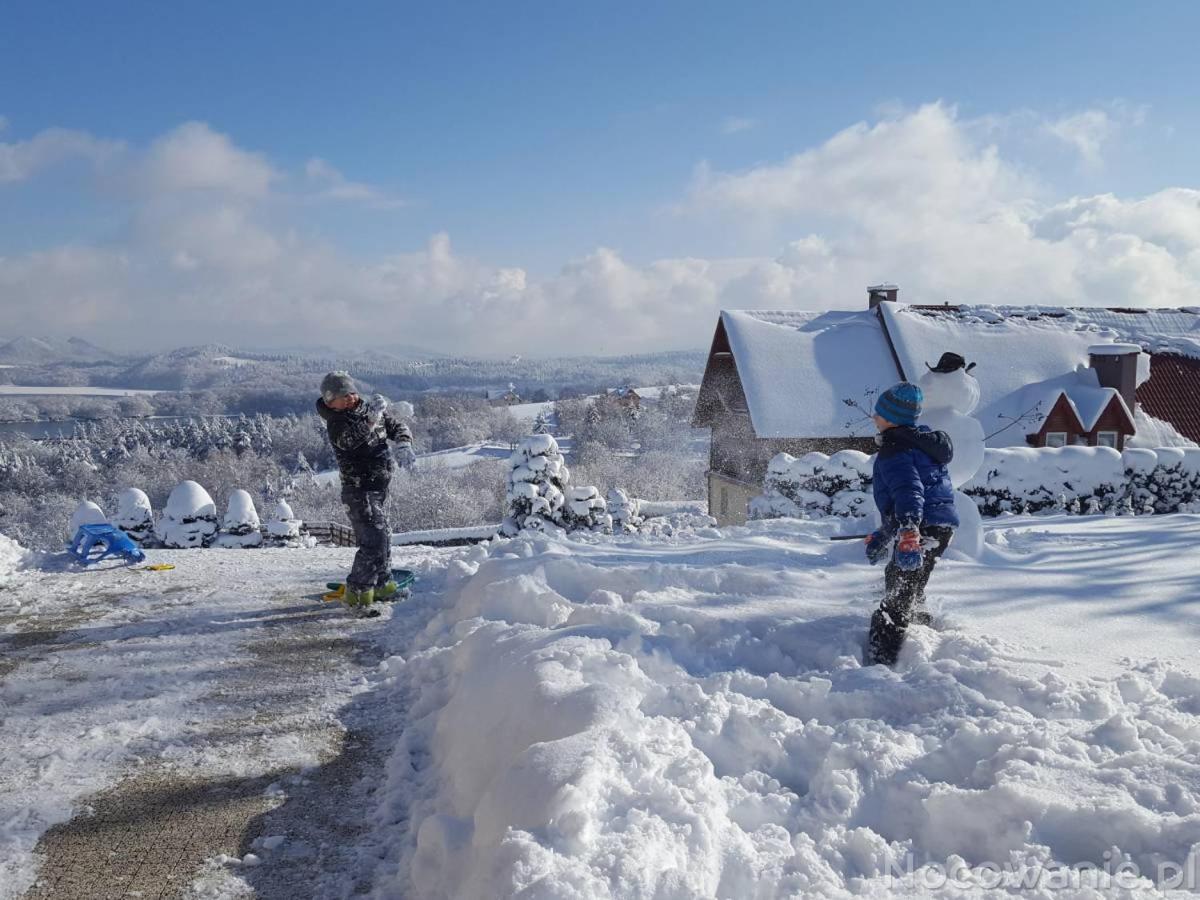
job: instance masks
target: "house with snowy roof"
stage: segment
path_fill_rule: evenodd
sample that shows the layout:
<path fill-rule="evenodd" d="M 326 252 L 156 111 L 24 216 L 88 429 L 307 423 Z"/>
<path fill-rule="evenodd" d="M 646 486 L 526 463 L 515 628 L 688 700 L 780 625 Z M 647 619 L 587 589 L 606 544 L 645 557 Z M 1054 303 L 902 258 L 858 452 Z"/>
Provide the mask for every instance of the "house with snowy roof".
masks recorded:
<path fill-rule="evenodd" d="M 708 482 L 710 513 L 724 524 L 745 521 L 747 502 L 760 493 L 769 460 L 780 451 L 794 455 L 852 449 L 873 453 L 875 428 L 870 418 L 876 392 L 899 380 L 915 381 L 948 350 L 974 363 L 981 396 L 973 415 L 982 421 L 988 447 L 1027 446 L 1180 446 L 1200 442 L 1200 309 L 1071 308 L 1036 306 L 913 305 L 900 303 L 895 284 L 869 287 L 867 308 L 855 311 L 724 310 L 719 316 L 692 424 L 712 429 Z"/>

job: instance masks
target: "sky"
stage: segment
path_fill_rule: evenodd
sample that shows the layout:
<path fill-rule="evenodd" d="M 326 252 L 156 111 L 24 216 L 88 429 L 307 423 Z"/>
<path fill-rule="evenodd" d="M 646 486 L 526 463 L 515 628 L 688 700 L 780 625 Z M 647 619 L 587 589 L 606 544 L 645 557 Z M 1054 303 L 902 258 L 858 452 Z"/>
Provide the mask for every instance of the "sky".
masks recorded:
<path fill-rule="evenodd" d="M 519 3 L 38 3 L 10 0 L 0 30 L 0 335 L 79 336 L 125 352 L 213 342 L 238 347 L 415 345 L 470 355 L 620 353 L 705 346 L 721 308 L 857 308 L 869 283 L 894 281 L 909 301 L 1154 306 L 1193 304 L 1200 284 L 1200 187 L 1193 150 L 1200 141 L 1200 56 L 1194 52 L 1200 6 L 1185 2 L 942 3 Z"/>

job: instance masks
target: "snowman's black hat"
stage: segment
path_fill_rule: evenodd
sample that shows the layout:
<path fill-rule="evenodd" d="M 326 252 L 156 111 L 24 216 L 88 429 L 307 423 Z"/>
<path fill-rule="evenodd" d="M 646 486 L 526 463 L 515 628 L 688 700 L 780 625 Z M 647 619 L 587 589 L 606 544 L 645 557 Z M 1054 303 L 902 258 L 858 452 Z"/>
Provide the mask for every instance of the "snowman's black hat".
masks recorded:
<path fill-rule="evenodd" d="M 968 364 L 963 356 L 959 354 L 951 352 L 944 352 L 941 356 L 937 365 L 932 367 L 927 361 L 926 364 L 927 368 L 931 371 L 943 374 L 951 373 L 964 368 L 969 373 L 976 366 L 976 362 Z"/>

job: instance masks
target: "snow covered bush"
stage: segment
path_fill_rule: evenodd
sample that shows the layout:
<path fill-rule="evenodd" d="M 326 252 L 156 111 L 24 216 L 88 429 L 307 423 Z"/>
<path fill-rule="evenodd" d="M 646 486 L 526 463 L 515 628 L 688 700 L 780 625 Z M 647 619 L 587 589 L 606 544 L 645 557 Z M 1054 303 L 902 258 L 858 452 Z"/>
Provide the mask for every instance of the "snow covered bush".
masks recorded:
<path fill-rule="evenodd" d="M 606 502 L 595 486 L 568 487 L 566 494 L 566 500 L 562 508 L 561 523 L 567 530 L 583 530 L 611 532 L 614 520 L 608 515 Z"/>
<path fill-rule="evenodd" d="M 1116 513 L 1128 510 L 1125 466 L 1120 453 L 1109 447 L 1068 446 L 1060 448 L 990 448 L 986 450 L 984 463 L 974 477 L 963 486 L 963 491 L 975 501 L 984 516 L 995 516 L 1005 513 L 1061 512 L 1079 514 Z"/>
<path fill-rule="evenodd" d="M 72 539 L 82 525 L 95 524 L 105 524 L 107 520 L 103 510 L 95 503 L 84 499 L 77 506 L 68 523 L 68 537 Z"/>
<path fill-rule="evenodd" d="M 215 542 L 216 546 L 224 548 L 247 548 L 260 546 L 263 542 L 259 517 L 251 496 L 246 490 L 238 489 L 231 493 L 228 499 L 227 508 L 220 532 Z"/>
<path fill-rule="evenodd" d="M 1122 455 L 1125 470 L 1128 505 L 1138 514 L 1162 514 L 1190 510 L 1200 499 L 1200 449 L 1169 447 L 1154 449 L 1126 449 Z"/>
<path fill-rule="evenodd" d="M 777 454 L 770 462 L 764 484 L 764 493 L 750 502 L 750 516 L 757 519 L 776 518 L 813 518 L 825 516 L 864 517 L 871 515 L 874 509 L 871 494 L 872 457 L 855 450 L 842 450 L 830 456 L 814 451 L 798 459 L 786 453 Z"/>
<path fill-rule="evenodd" d="M 281 499 L 277 504 L 272 518 L 267 525 L 267 532 L 272 544 L 278 546 L 292 545 L 301 538 L 300 530 L 303 523 L 300 519 L 296 518 L 291 507 L 286 501 Z"/>
<path fill-rule="evenodd" d="M 525 436 L 510 457 L 507 481 L 506 514 L 502 527 L 502 534 L 513 536 L 525 529 L 542 530 L 561 526 L 566 487 L 570 476 L 556 441 L 548 434 Z"/>
<path fill-rule="evenodd" d="M 611 488 L 608 493 L 606 499 L 607 509 L 612 521 L 612 528 L 615 533 L 636 533 L 643 522 L 643 518 L 640 514 L 640 503 L 638 499 L 629 497 L 625 490 L 618 488 Z"/>
<path fill-rule="evenodd" d="M 170 548 L 187 548 L 206 547 L 211 544 L 218 530 L 215 504 L 206 490 L 194 481 L 186 480 L 179 484 L 171 493 L 158 526 L 158 535 L 164 546 Z"/>
<path fill-rule="evenodd" d="M 155 540 L 152 505 L 146 493 L 137 488 L 126 488 L 117 497 L 117 512 L 112 523 L 140 544 Z"/>

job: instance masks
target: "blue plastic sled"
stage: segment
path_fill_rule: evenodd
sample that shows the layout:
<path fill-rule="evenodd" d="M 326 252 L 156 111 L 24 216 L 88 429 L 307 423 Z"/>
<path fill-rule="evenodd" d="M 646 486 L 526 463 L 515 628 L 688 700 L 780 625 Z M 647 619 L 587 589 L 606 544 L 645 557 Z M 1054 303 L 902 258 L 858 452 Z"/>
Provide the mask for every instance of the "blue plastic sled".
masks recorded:
<path fill-rule="evenodd" d="M 112 557 L 119 557 L 125 559 L 127 563 L 139 563 L 145 561 L 145 554 L 125 532 L 109 524 L 86 524 L 80 526 L 68 548 L 80 563 L 85 566 Z"/>

